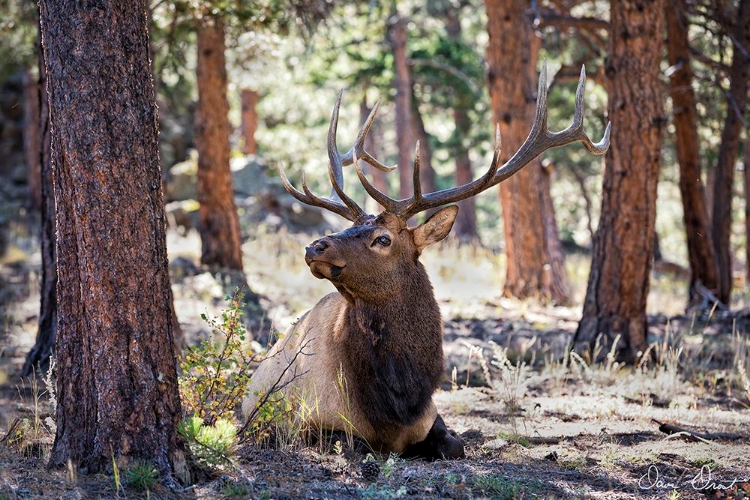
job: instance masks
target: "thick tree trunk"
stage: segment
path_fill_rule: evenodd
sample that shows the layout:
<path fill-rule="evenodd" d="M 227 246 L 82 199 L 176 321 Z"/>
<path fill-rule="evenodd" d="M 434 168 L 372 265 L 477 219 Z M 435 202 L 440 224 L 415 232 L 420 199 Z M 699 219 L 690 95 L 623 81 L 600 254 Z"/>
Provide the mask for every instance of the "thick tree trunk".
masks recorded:
<path fill-rule="evenodd" d="M 255 136 L 257 130 L 258 124 L 257 106 L 259 99 L 259 92 L 248 89 L 242 89 L 240 94 L 241 104 L 241 128 L 242 136 L 244 141 L 243 146 L 243 152 L 247 154 L 257 155 L 257 146 Z"/>
<path fill-rule="evenodd" d="M 41 79 L 42 70 L 36 78 L 30 68 L 26 68 L 23 75 L 24 95 L 24 131 L 23 135 L 24 149 L 24 155 L 27 168 L 27 175 L 30 198 L 30 204 L 33 209 L 41 209 L 42 203 L 42 197 L 40 153 L 41 145 L 40 129 Z"/>
<path fill-rule="evenodd" d="M 712 239 L 717 258 L 719 281 L 718 299 L 725 304 L 730 305 L 732 282 L 732 257 L 730 244 L 734 171 L 738 155 L 745 111 L 747 106 L 748 84 L 750 80 L 750 1 L 740 0 L 731 37 L 735 46 L 733 52 L 730 74 L 730 88 L 727 97 L 727 114 L 724 125 L 715 173 L 712 219 Z"/>
<path fill-rule="evenodd" d="M 528 134 L 534 115 L 536 92 L 536 64 L 541 43 L 533 31 L 528 11 L 529 5 L 526 0 L 485 0 L 488 22 L 489 42 L 487 52 L 490 91 L 495 123 L 499 123 L 503 144 L 501 160 L 506 161 L 518 150 Z M 568 280 L 565 276 L 551 276 L 550 273 L 564 272 L 564 265 L 552 262 L 559 255 L 551 253 L 550 249 L 560 247 L 559 242 L 551 241 L 547 237 L 560 238 L 547 231 L 550 217 L 554 218 L 554 213 L 545 213 L 541 163 L 539 158 L 500 185 L 500 198 L 504 220 L 507 266 L 504 294 L 521 298 L 534 297 L 559 303 L 568 303 L 568 290 L 561 286 Z"/>
<path fill-rule="evenodd" d="M 664 0 L 649 1 L 611 0 L 610 48 L 608 57 L 609 97 L 608 112 L 614 132 L 605 163 L 600 220 L 593 246 L 592 264 L 582 318 L 574 339 L 574 348 L 596 361 L 601 360 L 609 353 L 617 338 L 616 353 L 619 359 L 633 363 L 647 347 L 647 327 L 646 306 L 653 255 L 657 185 L 664 118 L 659 69 L 664 27 Z"/>
<path fill-rule="evenodd" d="M 412 132 L 412 110 L 411 97 L 412 93 L 410 72 L 407 62 L 407 31 L 408 19 L 401 17 L 397 17 L 390 27 L 389 38 L 394 59 L 394 85 L 396 89 L 395 105 L 396 117 L 396 128 L 398 151 L 398 169 L 400 182 L 399 191 L 399 196 L 403 199 L 412 195 L 412 176 L 411 167 L 413 163 L 415 143 Z"/>
<path fill-rule="evenodd" d="M 693 74 L 690 64 L 690 49 L 688 41 L 688 21 L 685 11 L 686 7 L 685 0 L 668 0 L 665 13 L 667 32 L 667 46 L 669 63 L 673 70 L 670 76 L 670 91 L 674 116 L 676 150 L 680 169 L 680 186 L 690 268 L 689 305 L 695 305 L 701 303 L 702 297 L 698 290 L 699 283 L 715 293 L 718 289 L 717 265 L 712 242 L 709 235 L 710 228 L 704 190 L 701 178 L 701 164 L 700 143 L 697 131 L 697 115 L 695 97 L 692 87 Z"/>
<path fill-rule="evenodd" d="M 158 148 L 157 111 L 148 54 L 147 3 L 143 0 L 128 2 L 106 1 L 90 4 L 70 0 L 45 0 L 40 3 L 52 131 L 52 159 L 57 222 L 58 299 L 56 436 L 49 463 L 55 467 L 71 463 L 75 470 L 93 473 L 110 469 L 114 458 L 122 466 L 134 459 L 151 462 L 167 477 L 188 478 L 184 451 L 176 429 L 181 417 L 170 309 L 171 296 L 166 247 L 166 228 Z"/>
<path fill-rule="evenodd" d="M 230 168 L 230 149 L 229 138 L 231 130 L 227 97 L 227 83 L 224 25 L 220 17 L 205 14 L 199 22 L 197 37 L 197 72 L 198 102 L 196 114 L 195 141 L 199 156 L 197 186 L 202 247 L 201 261 L 203 265 L 235 270 L 243 270 L 239 224 L 233 193 L 233 184 Z"/>
<path fill-rule="evenodd" d="M 51 159 L 51 136 L 49 116 L 49 106 L 43 46 L 39 43 L 38 49 L 40 71 L 39 78 L 39 104 L 37 109 L 39 116 L 37 120 L 39 141 L 37 153 L 40 176 L 41 202 L 40 206 L 41 218 L 41 232 L 40 236 L 42 265 L 42 272 L 40 290 L 40 310 L 37 334 L 35 344 L 28 354 L 20 375 L 26 377 L 46 370 L 55 345 L 57 326 L 57 264 L 55 252 L 55 235 L 56 227 L 54 189 Z"/>

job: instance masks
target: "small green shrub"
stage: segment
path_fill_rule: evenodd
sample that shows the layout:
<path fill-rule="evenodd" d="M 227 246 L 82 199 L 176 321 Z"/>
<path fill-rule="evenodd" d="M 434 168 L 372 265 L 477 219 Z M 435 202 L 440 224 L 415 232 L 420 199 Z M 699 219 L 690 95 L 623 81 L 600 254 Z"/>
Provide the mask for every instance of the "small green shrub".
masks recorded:
<path fill-rule="evenodd" d="M 231 458 L 234 454 L 237 441 L 237 428 L 233 423 L 226 419 L 221 418 L 215 421 L 213 425 L 206 425 L 201 417 L 196 414 L 182 422 L 178 428 L 178 432 L 184 437 L 194 458 L 202 465 L 213 468 L 218 468 L 232 463 Z"/>
<path fill-rule="evenodd" d="M 145 462 L 134 463 L 134 464 L 126 469 L 124 473 L 124 483 L 128 486 L 139 491 L 150 491 L 158 481 L 159 475 L 156 469 L 152 464 Z"/>
<path fill-rule="evenodd" d="M 209 318 L 203 313 L 202 318 L 212 329 L 213 338 L 203 340 L 199 346 L 188 349 L 184 359 L 180 364 L 182 371 L 179 381 L 180 394 L 184 410 L 187 416 L 198 415 L 206 425 L 213 425 L 221 418 L 226 418 L 240 403 L 246 391 L 251 378 L 251 363 L 255 360 L 254 353 L 246 345 L 246 330 L 242 322 L 244 293 L 238 290 L 230 299 L 230 306 L 222 312 L 220 318 Z"/>
<path fill-rule="evenodd" d="M 474 490 L 479 492 L 483 496 L 495 499 L 506 500 L 521 498 L 523 489 L 518 481 L 510 479 L 498 474 L 490 474 L 488 475 L 480 475 L 472 477 L 471 484 Z"/>

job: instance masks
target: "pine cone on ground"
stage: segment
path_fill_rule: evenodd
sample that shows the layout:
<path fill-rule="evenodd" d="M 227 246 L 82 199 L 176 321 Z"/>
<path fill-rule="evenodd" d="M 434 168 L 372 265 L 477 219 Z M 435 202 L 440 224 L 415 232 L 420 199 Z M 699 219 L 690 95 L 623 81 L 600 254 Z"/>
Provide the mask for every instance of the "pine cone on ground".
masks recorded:
<path fill-rule="evenodd" d="M 368 461 L 360 464 L 360 472 L 363 478 L 368 481 L 372 482 L 376 481 L 380 473 L 380 466 L 377 462 L 373 461 Z"/>

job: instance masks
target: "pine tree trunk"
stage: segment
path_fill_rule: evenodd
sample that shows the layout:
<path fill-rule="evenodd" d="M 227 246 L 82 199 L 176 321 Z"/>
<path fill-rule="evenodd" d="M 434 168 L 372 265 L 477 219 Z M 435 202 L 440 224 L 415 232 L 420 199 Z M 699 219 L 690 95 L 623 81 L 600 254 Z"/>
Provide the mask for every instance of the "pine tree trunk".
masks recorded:
<path fill-rule="evenodd" d="M 364 172 L 370 175 L 372 184 L 381 192 L 389 196 L 389 188 L 386 176 L 387 174 L 361 161 L 360 165 L 364 168 Z M 375 138 L 379 136 L 375 130 L 377 125 L 375 122 L 370 131 L 365 138 L 364 149 L 377 158 L 378 156 L 378 149 Z M 366 89 L 360 102 L 360 125 L 364 124 L 372 109 L 367 102 Z M 367 194 L 363 201 L 362 207 L 371 207 L 365 209 L 374 212 L 382 211 L 383 207 L 375 201 Z"/>
<path fill-rule="evenodd" d="M 40 309 L 37 334 L 35 344 L 27 355 L 21 374 L 22 378 L 29 376 L 35 372 L 40 373 L 46 371 L 50 357 L 53 353 L 57 328 L 57 264 L 55 252 L 55 235 L 56 227 L 54 189 L 51 160 L 51 136 L 49 116 L 49 105 L 47 91 L 47 80 L 44 59 L 44 49 L 41 43 L 37 45 L 40 69 L 39 80 L 38 130 L 39 141 L 37 153 L 40 176 L 41 202 L 40 206 L 41 218 L 41 232 L 40 236 L 41 248 L 42 270 L 40 289 Z"/>
<path fill-rule="evenodd" d="M 258 124 L 257 106 L 259 99 L 259 92 L 248 89 L 242 89 L 240 94 L 241 104 L 241 130 L 244 141 L 243 150 L 245 154 L 257 155 L 257 146 L 255 136 L 257 130 Z"/>
<path fill-rule="evenodd" d="M 467 110 L 472 107 L 465 96 L 457 95 L 456 98 L 458 102 L 453 109 L 453 115 L 455 131 L 453 154 L 456 166 L 455 181 L 457 186 L 473 181 L 473 172 L 468 149 L 465 145 L 465 138 L 469 135 L 471 126 Z M 471 242 L 479 240 L 477 229 L 475 201 L 474 196 L 458 202 L 459 212 L 455 222 L 453 232 L 461 242 Z M 461 35 L 461 25 L 457 9 L 449 8 L 444 11 L 446 22 L 446 31 L 453 40 L 460 41 Z"/>
<path fill-rule="evenodd" d="M 437 185 L 436 174 L 432 165 L 432 150 L 430 136 L 426 130 L 422 116 L 419 110 L 412 84 L 411 89 L 412 95 L 411 99 L 412 105 L 412 115 L 414 136 L 419 140 L 420 148 L 420 183 L 422 189 L 422 193 L 431 193 L 437 191 Z M 424 213 L 426 218 L 434 212 L 434 210 L 429 210 Z"/>
<path fill-rule="evenodd" d="M 197 186 L 202 247 L 201 261 L 204 265 L 239 271 L 243 269 L 238 216 L 234 200 L 233 185 L 230 168 L 230 149 L 229 138 L 231 130 L 227 97 L 227 83 L 224 25 L 220 17 L 205 14 L 199 22 L 197 37 L 197 72 L 198 102 L 196 114 L 195 141 L 199 156 Z"/>
<path fill-rule="evenodd" d="M 647 327 L 646 306 L 653 255 L 657 186 L 664 119 L 659 69 L 664 27 L 664 0 L 646 2 L 627 0 L 611 0 L 610 45 L 607 70 L 609 103 L 608 112 L 614 133 L 605 163 L 600 220 L 593 246 L 592 263 L 582 317 L 574 339 L 574 348 L 595 361 L 602 361 L 616 343 L 615 349 L 618 359 L 633 363 L 647 347 Z"/>
<path fill-rule="evenodd" d="M 453 153 L 455 158 L 456 169 L 455 176 L 455 182 L 457 186 L 467 184 L 473 180 L 473 172 L 468 149 L 463 146 L 463 139 L 469 134 L 470 124 L 468 115 L 463 107 L 458 106 L 453 109 L 453 117 L 457 135 L 456 146 Z M 459 212 L 454 225 L 454 232 L 461 242 L 478 241 L 475 201 L 474 196 L 458 202 Z"/>
<path fill-rule="evenodd" d="M 712 219 L 712 239 L 717 258 L 719 281 L 718 299 L 725 304 L 730 305 L 732 282 L 732 258 L 730 242 L 731 229 L 734 170 L 738 155 L 744 118 L 748 97 L 748 82 L 750 82 L 750 0 L 740 0 L 732 34 L 733 42 L 741 47 L 734 47 L 730 75 L 730 88 L 727 97 L 727 114 L 724 125 L 715 173 Z"/>
<path fill-rule="evenodd" d="M 57 225 L 58 301 L 56 434 L 50 461 L 51 466 L 64 466 L 70 462 L 79 473 L 93 473 L 109 470 L 114 459 L 122 467 L 132 460 L 149 461 L 166 477 L 187 478 L 185 454 L 176 429 L 181 417 L 170 309 L 171 296 L 166 247 L 166 225 L 161 185 L 156 104 L 148 54 L 147 3 L 143 0 L 124 2 L 102 0 L 94 5 L 71 0 L 45 0 L 41 2 L 42 31 L 48 80 Z"/>
<path fill-rule="evenodd" d="M 412 195 L 412 176 L 411 167 L 413 163 L 415 143 L 412 132 L 411 78 L 407 62 L 407 32 L 408 18 L 398 17 L 390 26 L 389 39 L 394 59 L 394 85 L 396 89 L 395 105 L 396 115 L 396 130 L 398 150 L 398 168 L 400 184 L 399 189 L 399 196 L 403 199 Z"/>
<path fill-rule="evenodd" d="M 710 227 L 704 190 L 701 178 L 701 168 L 695 96 L 692 87 L 693 74 L 690 64 L 690 49 L 688 41 L 688 21 L 685 11 L 687 7 L 684 0 L 668 0 L 665 14 L 667 30 L 667 44 L 669 64 L 673 69 L 670 79 L 670 91 L 674 118 L 676 151 L 680 168 L 679 184 L 681 193 L 690 269 L 689 305 L 699 304 L 702 298 L 696 287 L 701 284 L 715 293 L 719 290 L 716 259 L 710 235 Z"/>
<path fill-rule="evenodd" d="M 518 150 L 527 136 L 534 117 L 536 93 L 536 65 L 541 41 L 534 34 L 528 14 L 529 3 L 524 0 L 485 0 L 488 22 L 489 42 L 487 52 L 490 92 L 495 123 L 499 123 L 503 146 L 501 159 L 504 163 Z M 499 186 L 504 221 L 507 267 L 504 295 L 521 298 L 534 297 L 563 304 L 569 301 L 567 290 L 553 285 L 567 282 L 566 276 L 552 276 L 548 273 L 564 272 L 564 266 L 555 264 L 550 249 L 558 247 L 560 242 L 548 241 L 547 227 L 554 214 L 545 213 L 541 163 L 538 158 Z M 557 234 L 552 239 L 560 239 Z"/>

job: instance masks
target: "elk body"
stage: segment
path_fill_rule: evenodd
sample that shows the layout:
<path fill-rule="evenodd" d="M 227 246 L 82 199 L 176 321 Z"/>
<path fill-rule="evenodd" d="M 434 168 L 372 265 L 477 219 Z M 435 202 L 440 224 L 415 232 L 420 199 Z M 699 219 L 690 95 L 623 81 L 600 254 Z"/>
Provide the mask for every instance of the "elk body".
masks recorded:
<path fill-rule="evenodd" d="M 441 315 L 427 274 L 419 259 L 422 250 L 448 236 L 459 209 L 455 205 L 445 206 L 477 194 L 511 176 L 545 150 L 578 141 L 594 154 L 603 154 L 609 146 L 609 125 L 601 142 L 594 145 L 583 131 L 583 91 L 586 74 L 581 70 L 573 124 L 559 133 L 547 131 L 546 92 L 546 66 L 540 76 L 536 118 L 527 140 L 510 160 L 498 168 L 500 141 L 497 137 L 494 157 L 488 170 L 481 178 L 462 186 L 427 194 L 420 193 L 418 153 L 414 162 L 414 196 L 404 200 L 393 200 L 373 187 L 360 169 L 358 159 L 384 171 L 394 170 L 376 160 L 362 148 L 378 107 L 369 116 L 350 151 L 342 157 L 336 146 L 336 132 L 341 94 L 335 106 L 328 134 L 329 175 L 334 189 L 330 199 L 313 195 L 303 180 L 303 192 L 292 187 L 281 168 L 281 177 L 287 191 L 303 203 L 322 207 L 353 221 L 353 227 L 317 240 L 306 247 L 305 259 L 314 277 L 329 280 L 339 291 L 328 295 L 290 327 L 283 338 L 276 343 L 253 376 L 249 397 L 243 402 L 243 414 L 250 416 L 269 391 L 280 391 L 295 404 L 303 424 L 321 430 L 350 432 L 362 438 L 373 450 L 429 458 L 458 458 L 464 456 L 463 444 L 446 427 L 431 398 L 444 374 Z M 367 214 L 343 192 L 343 165 L 353 164 L 366 191 L 386 209 L 378 215 Z M 406 222 L 417 213 L 443 206 L 421 225 L 410 229 Z"/>

